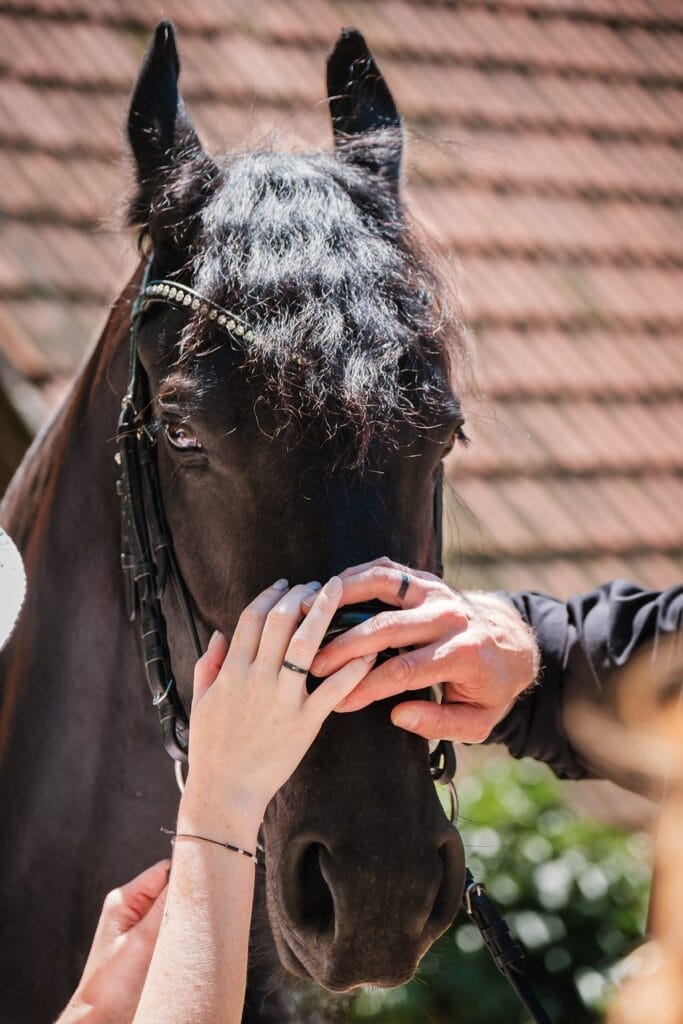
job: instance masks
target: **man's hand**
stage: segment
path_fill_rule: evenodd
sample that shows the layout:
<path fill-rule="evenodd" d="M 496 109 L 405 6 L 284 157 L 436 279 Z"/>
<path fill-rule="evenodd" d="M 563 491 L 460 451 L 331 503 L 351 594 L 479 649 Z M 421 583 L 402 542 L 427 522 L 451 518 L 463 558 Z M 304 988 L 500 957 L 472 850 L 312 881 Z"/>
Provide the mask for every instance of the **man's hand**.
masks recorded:
<path fill-rule="evenodd" d="M 109 893 L 105 899 L 93 942 L 79 985 L 56 1024 L 130 1024 L 136 1011 L 163 915 L 170 861 L 163 860 L 144 871 L 130 882 Z"/>
<path fill-rule="evenodd" d="M 442 580 L 432 574 L 404 568 L 386 557 L 342 572 L 344 588 L 340 606 L 377 599 L 397 609 L 380 613 L 332 641 L 313 661 L 312 673 L 325 677 L 352 659 L 396 647 L 401 652 L 373 670 L 339 706 L 338 711 L 357 711 L 378 699 L 443 683 L 443 703 L 421 700 L 403 702 L 391 710 L 392 723 L 426 738 L 445 739 L 474 743 L 483 741 L 513 705 L 518 695 L 534 682 L 539 669 L 539 655 L 534 636 L 512 605 L 497 596 L 484 593 L 455 594 Z"/>

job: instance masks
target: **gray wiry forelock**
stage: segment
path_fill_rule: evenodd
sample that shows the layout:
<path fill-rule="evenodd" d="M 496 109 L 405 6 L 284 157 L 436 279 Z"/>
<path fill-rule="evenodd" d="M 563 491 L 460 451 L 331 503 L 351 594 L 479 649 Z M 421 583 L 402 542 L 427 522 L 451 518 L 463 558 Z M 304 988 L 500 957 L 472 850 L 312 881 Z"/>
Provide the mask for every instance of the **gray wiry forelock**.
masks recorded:
<path fill-rule="evenodd" d="M 357 456 L 362 459 L 374 435 L 408 422 L 427 430 L 451 420 L 454 400 L 449 386 L 449 351 L 460 341 L 457 321 L 445 312 L 435 277 L 405 223 L 404 214 L 390 186 L 377 175 L 326 154 L 303 155 L 263 152 L 236 156 L 225 163 L 206 203 L 199 210 L 191 250 L 193 287 L 203 295 L 243 316 L 253 327 L 256 339 L 247 346 L 246 361 L 256 380 L 273 394 L 282 423 L 309 418 L 324 421 L 327 436 L 342 434 L 351 439 Z M 194 318 L 184 331 L 184 358 L 190 358 L 214 338 L 205 322 Z"/>

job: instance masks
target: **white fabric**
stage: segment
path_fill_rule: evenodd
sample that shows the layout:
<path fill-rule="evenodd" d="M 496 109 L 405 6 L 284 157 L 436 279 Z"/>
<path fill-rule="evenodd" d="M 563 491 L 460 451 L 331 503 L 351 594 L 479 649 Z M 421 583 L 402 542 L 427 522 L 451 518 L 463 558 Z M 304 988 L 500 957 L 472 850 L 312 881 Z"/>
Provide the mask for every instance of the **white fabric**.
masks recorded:
<path fill-rule="evenodd" d="M 20 553 L 6 532 L 0 528 L 0 649 L 5 645 L 13 630 L 23 604 L 26 588 L 26 578 Z"/>

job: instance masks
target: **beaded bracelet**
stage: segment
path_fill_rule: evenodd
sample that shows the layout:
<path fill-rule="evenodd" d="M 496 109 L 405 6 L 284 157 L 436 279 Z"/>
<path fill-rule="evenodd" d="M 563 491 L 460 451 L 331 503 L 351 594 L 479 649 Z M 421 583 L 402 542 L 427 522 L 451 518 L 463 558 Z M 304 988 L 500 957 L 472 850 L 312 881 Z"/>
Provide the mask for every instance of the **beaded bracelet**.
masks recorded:
<path fill-rule="evenodd" d="M 228 850 L 242 855 L 253 861 L 258 866 L 258 859 L 256 854 L 227 842 L 223 842 L 206 837 L 187 833 L 178 833 L 162 828 L 161 831 L 171 836 L 171 842 L 174 844 L 177 838 L 185 838 L 194 839 L 214 844 L 222 847 Z"/>

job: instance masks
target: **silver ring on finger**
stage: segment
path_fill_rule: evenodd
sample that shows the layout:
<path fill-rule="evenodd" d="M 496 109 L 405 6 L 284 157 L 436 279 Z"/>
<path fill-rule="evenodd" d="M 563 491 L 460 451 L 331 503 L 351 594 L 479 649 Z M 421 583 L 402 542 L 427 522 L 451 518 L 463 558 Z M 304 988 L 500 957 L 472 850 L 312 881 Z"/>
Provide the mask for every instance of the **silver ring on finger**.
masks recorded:
<path fill-rule="evenodd" d="M 303 668 L 285 659 L 283 662 L 282 667 L 294 672 L 301 674 L 308 675 L 308 668 Z"/>
<path fill-rule="evenodd" d="M 407 573 L 403 572 L 401 575 L 401 581 L 397 596 L 401 599 L 405 598 L 409 588 L 410 584 L 410 578 Z"/>

